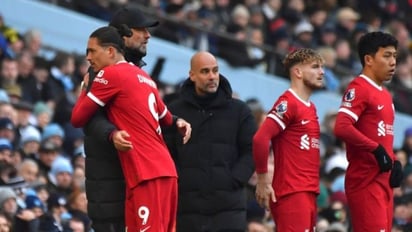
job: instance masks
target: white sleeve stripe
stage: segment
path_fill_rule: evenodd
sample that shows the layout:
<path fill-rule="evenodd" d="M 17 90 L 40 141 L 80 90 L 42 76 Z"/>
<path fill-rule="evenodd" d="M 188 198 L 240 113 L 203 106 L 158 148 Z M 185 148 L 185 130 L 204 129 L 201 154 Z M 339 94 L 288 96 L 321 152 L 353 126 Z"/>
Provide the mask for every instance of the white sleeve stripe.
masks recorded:
<path fill-rule="evenodd" d="M 88 92 L 87 95 L 89 98 L 97 104 L 101 106 L 102 107 L 106 106 L 105 105 L 105 103 L 100 100 L 94 95 L 90 92 Z"/>
<path fill-rule="evenodd" d="M 161 118 L 165 117 L 165 115 L 166 115 L 168 111 L 167 107 L 165 107 L 165 109 L 161 114 L 160 116 L 159 114 L 159 119 L 163 119 Z"/>
<path fill-rule="evenodd" d="M 340 112 L 342 112 L 347 114 L 352 117 L 355 121 L 358 121 L 358 116 L 354 113 L 346 108 L 341 108 L 337 111 Z"/>
<path fill-rule="evenodd" d="M 286 127 L 284 123 L 277 117 L 273 114 L 269 114 L 268 113 L 267 117 L 274 119 L 282 128 L 284 131 Z"/>

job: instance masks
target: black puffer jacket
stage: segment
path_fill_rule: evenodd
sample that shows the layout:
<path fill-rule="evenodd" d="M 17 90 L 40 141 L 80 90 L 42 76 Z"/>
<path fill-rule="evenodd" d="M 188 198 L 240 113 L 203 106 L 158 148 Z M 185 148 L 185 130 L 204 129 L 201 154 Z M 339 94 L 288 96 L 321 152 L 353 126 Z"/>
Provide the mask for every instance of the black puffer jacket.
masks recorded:
<path fill-rule="evenodd" d="M 190 231 L 186 228 L 194 228 L 189 224 L 194 222 L 202 224 L 201 216 L 209 216 L 225 212 L 232 220 L 221 222 L 227 228 L 244 230 L 246 225 L 246 193 L 244 187 L 254 170 L 252 155 L 252 139 L 256 129 L 256 124 L 249 108 L 244 102 L 232 98 L 232 92 L 229 82 L 221 74 L 220 82 L 217 95 L 213 98 L 209 104 L 199 103 L 194 91 L 194 84 L 189 78 L 184 82 L 179 98 L 168 106 L 170 111 L 192 124 L 192 134 L 188 144 L 182 145 L 181 136 L 174 130 L 164 130 L 164 137 L 176 164 L 179 177 L 179 197 L 177 227 L 177 231 Z M 202 230 L 213 231 L 222 226 L 214 224 L 199 225 Z"/>
<path fill-rule="evenodd" d="M 119 222 L 125 221 L 124 220 L 125 186 L 124 176 L 121 167 L 117 151 L 114 147 L 112 142 L 108 141 L 108 136 L 115 128 L 108 120 L 103 109 L 100 109 L 88 123 L 84 128 L 85 135 L 84 142 L 86 157 L 86 192 L 88 200 L 88 214 L 93 221 L 102 223 Z"/>

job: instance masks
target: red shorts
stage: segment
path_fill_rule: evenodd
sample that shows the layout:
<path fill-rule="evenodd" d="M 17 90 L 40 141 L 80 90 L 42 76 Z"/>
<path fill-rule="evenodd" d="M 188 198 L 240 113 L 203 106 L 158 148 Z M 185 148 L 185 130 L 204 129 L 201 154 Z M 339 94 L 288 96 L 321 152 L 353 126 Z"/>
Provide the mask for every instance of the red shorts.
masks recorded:
<path fill-rule="evenodd" d="M 125 217 L 126 231 L 131 232 L 150 232 L 155 231 L 170 232 L 174 232 L 175 228 L 177 208 L 177 177 L 162 177 L 142 182 L 134 188 L 126 191 Z"/>
<path fill-rule="evenodd" d="M 378 231 L 389 232 L 391 231 L 392 224 L 393 210 L 393 193 L 389 193 L 378 183 L 375 182 L 360 190 L 353 193 L 348 193 L 346 194 L 354 232 L 374 232 Z"/>
<path fill-rule="evenodd" d="M 276 231 L 283 232 L 293 232 L 297 231 L 306 232 L 314 232 L 315 230 L 317 215 L 316 194 L 311 192 L 299 192 L 288 195 L 276 200 L 278 201 L 270 205 L 272 215 L 276 225 Z"/>

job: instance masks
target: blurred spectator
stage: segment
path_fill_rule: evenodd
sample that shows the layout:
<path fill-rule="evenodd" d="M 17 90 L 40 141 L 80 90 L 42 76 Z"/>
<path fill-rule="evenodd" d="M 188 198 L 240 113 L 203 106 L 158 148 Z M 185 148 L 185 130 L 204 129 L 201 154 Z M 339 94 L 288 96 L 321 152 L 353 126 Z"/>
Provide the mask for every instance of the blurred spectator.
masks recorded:
<path fill-rule="evenodd" d="M 2 138 L 6 139 L 11 143 L 14 141 L 15 137 L 15 127 L 14 123 L 10 119 L 6 117 L 2 117 L 1 119 L 0 117 L 0 138 Z"/>
<path fill-rule="evenodd" d="M 36 159 L 37 157 L 40 146 L 41 138 L 40 132 L 35 128 L 34 127 L 30 127 L 25 130 L 24 134 L 22 134 L 20 141 L 20 152 L 23 159 L 27 158 Z"/>
<path fill-rule="evenodd" d="M 2 118 L 7 118 L 11 120 L 13 125 L 14 126 L 17 122 L 17 112 L 14 108 L 10 103 L 5 103 L 4 101 L 1 105 L 0 103 L 0 128 L 1 126 L 1 122 Z"/>
<path fill-rule="evenodd" d="M 267 72 L 274 75 L 288 79 L 284 69 L 283 62 L 284 57 L 290 52 L 291 48 L 291 44 L 287 30 L 285 27 L 283 27 L 278 29 L 272 34 L 272 38 L 274 41 L 274 49 L 272 53 L 267 54 Z"/>
<path fill-rule="evenodd" d="M 328 22 L 321 28 L 320 35 L 318 38 L 318 45 L 323 46 L 333 47 L 336 42 L 338 38 L 336 32 L 335 25 L 332 25 L 334 24 Z"/>
<path fill-rule="evenodd" d="M 323 65 L 324 75 L 325 89 L 329 91 L 337 92 L 340 88 L 340 81 L 336 74 L 334 73 L 333 68 L 335 67 L 336 63 L 336 53 L 333 49 L 332 47 L 319 47 L 318 50 L 319 54 L 324 58 L 324 67 Z"/>
<path fill-rule="evenodd" d="M 73 154 L 72 163 L 73 167 L 79 167 L 85 170 L 85 160 L 86 156 L 84 148 L 84 144 L 80 144 L 74 151 Z"/>
<path fill-rule="evenodd" d="M 184 9 L 183 10 L 184 4 L 173 4 L 169 3 L 166 8 L 165 11 L 171 19 L 166 20 L 160 23 L 153 33 L 153 36 L 172 42 L 176 44 L 183 44 L 186 36 L 187 37 L 185 24 L 186 16 Z"/>
<path fill-rule="evenodd" d="M 219 19 L 215 10 L 215 0 L 200 0 L 200 6 L 197 11 L 197 17 L 199 22 L 199 26 L 202 28 L 214 31 L 218 30 L 219 25 L 215 22 Z M 217 54 L 218 50 L 216 42 L 217 39 L 215 35 L 206 32 L 202 32 L 197 36 L 199 36 L 196 48 L 202 51 L 209 51 L 213 54 Z"/>
<path fill-rule="evenodd" d="M 264 45 L 264 38 L 263 31 L 259 28 L 249 28 L 247 31 L 248 44 L 247 48 L 248 56 L 253 60 L 259 60 L 262 62 L 257 63 L 254 68 L 259 71 L 264 72 L 267 70 L 267 65 L 265 61 L 266 57 L 266 53 L 265 52 L 262 48 Z"/>
<path fill-rule="evenodd" d="M 24 33 L 23 38 L 25 46 L 25 47 L 31 55 L 33 57 L 40 56 L 42 55 L 40 51 L 42 46 L 42 35 L 40 31 L 36 29 L 30 29 Z"/>
<path fill-rule="evenodd" d="M 313 37 L 313 33 L 314 29 L 312 25 L 312 24 L 305 20 L 301 20 L 294 28 L 294 39 L 292 45 L 295 49 L 302 48 L 315 48 L 315 45 Z"/>
<path fill-rule="evenodd" d="M 52 163 L 50 172 L 48 174 L 48 181 L 49 179 L 48 187 L 48 191 L 51 193 L 57 193 L 66 197 L 66 198 L 70 195 L 73 190 L 72 186 L 73 182 L 73 168 L 70 162 L 70 161 L 65 158 L 61 157 L 57 157 Z"/>
<path fill-rule="evenodd" d="M 16 202 L 17 196 L 16 194 L 11 187 L 4 186 L 0 186 L 0 212 L 6 214 L 8 217 L 13 218 L 16 212 L 18 207 Z"/>
<path fill-rule="evenodd" d="M 80 189 L 75 189 L 68 197 L 68 205 L 67 205 L 69 212 L 73 215 L 79 213 L 87 214 L 87 199 L 85 190 L 82 188 L 78 188 Z M 86 225 L 89 227 L 90 227 L 90 225 Z"/>
<path fill-rule="evenodd" d="M 4 213 L 0 213 L 0 232 L 12 232 L 12 222 L 10 218 L 5 214 Z"/>
<path fill-rule="evenodd" d="M 49 67 L 49 62 L 45 59 L 37 56 L 34 60 L 35 65 L 33 69 L 32 74 L 28 79 L 21 84 L 22 90 L 23 88 L 23 92 L 22 99 L 33 104 L 39 101 L 46 102 L 49 106 L 54 107 L 54 103 L 52 86 L 50 78 Z"/>
<path fill-rule="evenodd" d="M 52 142 L 45 140 L 47 141 L 42 141 L 41 146 L 40 144 L 38 159 L 36 159 L 37 162 L 39 166 L 39 174 L 41 178 L 43 178 L 47 179 L 48 174 L 51 169 L 52 164 L 55 159 L 59 156 L 60 148 L 59 146 Z"/>
<path fill-rule="evenodd" d="M 341 7 L 343 8 L 339 8 L 336 14 L 336 24 L 337 24 L 336 28 L 336 32 L 338 36 L 338 38 L 349 40 L 351 37 L 356 27 L 357 22 L 360 18 L 360 15 L 353 9 L 349 7 Z"/>
<path fill-rule="evenodd" d="M 50 69 L 51 79 L 50 77 L 51 83 L 51 87 L 53 91 L 54 100 L 57 102 L 61 99 L 65 97 L 66 93 L 73 91 L 76 83 L 74 82 L 73 77 L 75 70 L 75 60 L 73 55 L 63 52 L 58 52 L 54 58 Z"/>
<path fill-rule="evenodd" d="M 21 41 L 21 37 L 16 29 L 11 27 L 7 25 L 6 24 L 2 15 L 0 15 L 0 31 L 1 33 L 7 41 L 8 45 L 10 46 L 11 50 L 9 54 L 10 58 L 15 58 L 16 56 L 22 48 L 23 47 L 23 43 Z"/>
<path fill-rule="evenodd" d="M 60 147 L 64 144 L 63 143 L 65 137 L 65 133 L 63 129 L 59 124 L 55 123 L 49 123 L 44 129 L 42 135 L 42 141 L 49 141 L 56 145 L 56 146 Z"/>
<path fill-rule="evenodd" d="M 399 50 L 397 58 L 397 67 L 396 72 L 392 80 L 388 86 L 392 94 L 395 108 L 397 111 L 412 115 L 412 106 L 410 103 L 412 100 L 412 56 L 408 50 Z"/>
<path fill-rule="evenodd" d="M 8 140 L 4 138 L 0 138 L 0 162 L 11 164 L 12 164 L 12 157 L 13 147 L 9 140 Z"/>
<path fill-rule="evenodd" d="M 22 161 L 22 163 L 17 167 L 18 173 L 18 175 L 22 177 L 26 183 L 30 186 L 36 183 L 37 183 L 38 179 L 39 169 L 38 165 L 34 160 L 30 159 L 26 159 Z"/>
<path fill-rule="evenodd" d="M 38 217 L 42 216 L 45 212 L 46 208 L 42 201 L 39 199 L 37 195 L 29 195 L 25 197 L 26 209 L 32 210 L 34 214 Z"/>
<path fill-rule="evenodd" d="M 320 8 L 308 7 L 306 10 L 308 17 L 308 21 L 313 27 L 313 38 L 316 45 L 319 45 L 319 38 L 321 38 L 322 30 L 327 21 L 328 13 L 326 10 Z"/>
<path fill-rule="evenodd" d="M 229 25 L 229 24 L 231 20 L 231 11 L 230 0 L 216 0 L 215 13 L 216 11 L 217 20 L 216 22 L 219 27 L 218 31 L 225 32 L 226 30 L 226 26 Z"/>
<path fill-rule="evenodd" d="M 53 112 L 51 108 L 46 103 L 39 101 L 35 103 L 33 110 L 33 116 L 34 114 L 36 124 L 35 125 L 37 129 L 41 132 L 45 131 L 44 130 L 51 121 L 51 120 L 53 116 Z"/>
<path fill-rule="evenodd" d="M 334 68 L 334 71 L 341 81 L 345 79 L 351 78 L 359 74 L 361 70 L 360 62 L 358 60 L 355 55 L 352 51 L 348 40 L 344 39 L 338 39 L 334 45 L 334 48 L 336 52 L 337 57 L 336 58 L 336 64 Z"/>
<path fill-rule="evenodd" d="M 19 73 L 18 64 L 17 60 L 8 58 L 4 58 L 6 59 L 1 60 L 0 83 L 1 88 L 2 88 L 8 92 L 11 102 L 16 102 L 16 98 L 14 97 L 21 98 L 22 92 L 21 87 L 17 82 L 18 77 Z"/>
<path fill-rule="evenodd" d="M 222 38 L 218 43 L 219 56 L 227 61 L 231 66 L 236 67 L 250 67 L 252 68 L 259 64 L 263 62 L 265 57 L 261 58 L 253 58 L 249 56 L 247 49 L 247 39 L 246 41 L 247 35 L 246 30 L 239 25 L 233 24 L 228 27 L 227 32 L 234 36 L 231 38 Z"/>
<path fill-rule="evenodd" d="M 21 85 L 26 82 L 27 82 L 30 77 L 31 77 L 35 64 L 34 58 L 31 53 L 27 50 L 23 50 L 22 53 L 17 56 L 18 67 L 19 73 L 17 81 L 19 85 Z"/>
<path fill-rule="evenodd" d="M 47 213 L 43 214 L 40 218 L 39 232 L 59 232 L 63 231 L 63 226 L 64 222 L 70 218 L 65 217 L 67 212 L 66 205 L 67 202 L 65 197 L 61 195 L 54 193 L 55 194 L 50 194 L 49 198 L 47 200 Z"/>

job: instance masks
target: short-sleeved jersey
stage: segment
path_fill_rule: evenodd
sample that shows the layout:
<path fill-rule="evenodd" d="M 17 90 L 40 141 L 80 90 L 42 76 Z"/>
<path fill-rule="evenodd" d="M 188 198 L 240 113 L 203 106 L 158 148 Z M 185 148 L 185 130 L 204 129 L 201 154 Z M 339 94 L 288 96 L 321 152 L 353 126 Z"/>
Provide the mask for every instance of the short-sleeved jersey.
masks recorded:
<path fill-rule="evenodd" d="M 319 145 L 320 133 L 320 128 L 317 114 L 315 106 L 312 102 L 307 102 L 298 97 L 290 88 L 277 100 L 268 115 L 268 119 L 272 119 L 284 130 L 271 140 L 274 156 L 275 170 L 272 184 L 277 198 L 284 196 L 291 193 L 305 191 L 319 193 L 319 179 L 320 157 Z"/>
<path fill-rule="evenodd" d="M 143 70 L 129 63 L 123 62 L 103 68 L 97 75 L 90 91 L 87 96 L 99 105 L 106 108 L 107 113 L 109 120 L 115 124 L 118 129 L 125 130 L 129 133 L 133 148 L 126 152 L 119 152 L 119 156 L 123 169 L 126 181 L 128 187 L 135 187 L 140 181 L 151 179 L 162 176 L 177 176 L 174 164 L 172 159 L 162 137 L 159 119 L 169 113 L 165 105 L 159 96 L 156 84 Z"/>
<path fill-rule="evenodd" d="M 384 88 L 376 84 L 366 76 L 360 75 L 353 80 L 348 86 L 343 96 L 339 112 L 347 114 L 355 120 L 354 126 L 357 130 L 370 139 L 382 145 L 389 154 L 394 158 L 393 150 L 394 122 L 394 108 L 391 94 Z M 357 145 L 346 143 L 347 157 L 349 164 L 346 175 L 345 180 L 346 191 L 355 191 L 363 188 L 368 185 L 371 181 L 381 181 L 383 186 L 388 186 L 388 177 L 389 173 L 380 173 L 379 168 L 372 153 Z"/>

